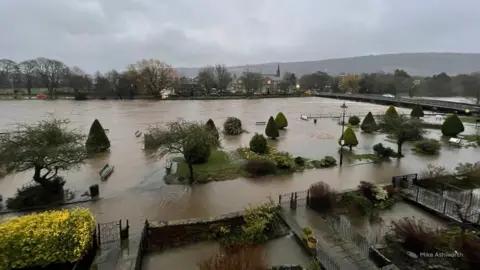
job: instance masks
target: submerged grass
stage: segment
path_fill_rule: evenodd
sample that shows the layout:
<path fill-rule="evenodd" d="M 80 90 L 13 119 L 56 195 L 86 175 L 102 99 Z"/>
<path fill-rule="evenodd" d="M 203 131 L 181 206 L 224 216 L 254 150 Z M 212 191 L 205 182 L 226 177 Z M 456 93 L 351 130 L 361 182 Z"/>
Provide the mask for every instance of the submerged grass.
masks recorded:
<path fill-rule="evenodd" d="M 209 158 L 207 163 L 201 164 L 197 164 L 193 165 L 195 177 L 197 182 L 206 182 L 217 181 L 230 180 L 235 179 L 239 177 L 244 176 L 244 172 L 241 164 L 232 160 L 227 152 L 217 150 L 212 152 Z M 177 163 L 177 171 L 173 174 L 177 177 L 182 177 L 189 178 L 189 170 L 188 166 L 183 157 L 178 157 L 173 160 Z"/>

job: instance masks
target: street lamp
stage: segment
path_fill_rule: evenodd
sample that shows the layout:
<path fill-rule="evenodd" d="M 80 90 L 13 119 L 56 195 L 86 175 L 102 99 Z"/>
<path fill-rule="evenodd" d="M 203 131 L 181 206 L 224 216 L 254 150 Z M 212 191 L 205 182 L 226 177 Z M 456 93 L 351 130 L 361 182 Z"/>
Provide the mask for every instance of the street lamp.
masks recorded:
<path fill-rule="evenodd" d="M 340 167 L 342 166 L 343 162 L 343 147 L 345 142 L 344 138 L 344 134 L 345 118 L 345 114 L 348 107 L 346 106 L 345 101 L 340 107 L 342 111 L 343 115 L 342 120 L 342 129 L 341 142 L 340 140 L 341 145 L 340 158 L 340 164 L 339 162 Z"/>

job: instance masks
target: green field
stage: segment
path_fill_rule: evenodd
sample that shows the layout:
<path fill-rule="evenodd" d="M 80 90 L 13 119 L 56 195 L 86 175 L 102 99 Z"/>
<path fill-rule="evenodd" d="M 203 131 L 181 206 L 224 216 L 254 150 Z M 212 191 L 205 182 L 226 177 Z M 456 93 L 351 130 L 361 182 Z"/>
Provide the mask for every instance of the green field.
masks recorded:
<path fill-rule="evenodd" d="M 40 94 L 44 94 L 48 92 L 46 88 L 33 88 L 32 87 L 31 92 L 33 95 Z M 0 89 L 0 94 L 12 94 L 13 90 L 11 89 Z M 26 88 L 19 88 L 18 90 L 22 91 L 24 93 L 22 94 L 27 94 L 28 92 Z"/>

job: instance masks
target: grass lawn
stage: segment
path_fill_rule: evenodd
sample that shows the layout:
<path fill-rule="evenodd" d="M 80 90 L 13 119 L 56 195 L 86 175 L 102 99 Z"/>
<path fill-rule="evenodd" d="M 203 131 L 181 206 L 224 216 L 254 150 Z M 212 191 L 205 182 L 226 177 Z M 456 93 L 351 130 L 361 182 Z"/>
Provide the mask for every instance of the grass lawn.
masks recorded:
<path fill-rule="evenodd" d="M 479 136 L 475 135 L 458 135 L 458 138 L 471 142 L 475 142 L 479 141 Z"/>
<path fill-rule="evenodd" d="M 221 151 L 212 151 L 211 155 L 207 163 L 193 165 L 194 171 L 195 176 L 196 174 L 196 181 L 205 183 L 206 182 L 216 181 L 231 180 L 243 176 L 244 172 L 241 165 L 230 160 L 228 153 Z M 177 163 L 177 169 L 174 176 L 189 178 L 189 170 L 188 166 L 183 157 L 178 157 L 173 160 Z"/>
<path fill-rule="evenodd" d="M 377 156 L 374 154 L 357 154 L 356 156 L 355 154 L 353 158 L 360 161 L 366 160 L 367 161 L 375 161 L 377 160 Z"/>

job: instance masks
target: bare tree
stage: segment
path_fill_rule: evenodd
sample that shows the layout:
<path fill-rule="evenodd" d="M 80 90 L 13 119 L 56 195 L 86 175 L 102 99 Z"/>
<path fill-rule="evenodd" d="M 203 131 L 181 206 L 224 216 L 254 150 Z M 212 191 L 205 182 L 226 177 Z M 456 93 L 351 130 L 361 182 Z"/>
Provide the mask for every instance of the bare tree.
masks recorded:
<path fill-rule="evenodd" d="M 41 80 L 43 85 L 46 87 L 50 95 L 54 94 L 59 85 L 60 80 L 64 77 L 65 73 L 67 70 L 67 66 L 63 62 L 56 60 L 44 58 L 37 58 L 35 63 L 37 64 L 36 69 Z"/>
<path fill-rule="evenodd" d="M 217 65 L 215 68 L 215 75 L 216 79 L 217 89 L 220 92 L 225 92 L 232 81 L 233 80 L 232 75 L 224 65 Z"/>
<path fill-rule="evenodd" d="M 90 84 L 88 75 L 82 70 L 78 67 L 74 66 L 74 67 L 66 69 L 65 76 L 67 80 L 68 86 L 74 91 L 75 95 L 77 95 L 81 92 L 86 92 L 91 84 Z"/>
<path fill-rule="evenodd" d="M 200 70 L 197 77 L 200 85 L 204 87 L 205 93 L 207 95 L 211 93 L 212 88 L 216 88 L 217 87 L 216 82 L 216 69 L 212 66 L 208 66 L 201 69 Z"/>
<path fill-rule="evenodd" d="M 260 73 L 252 72 L 248 70 L 246 70 L 240 78 L 241 82 L 242 83 L 247 94 L 251 95 L 259 91 L 261 88 L 263 84 L 263 75 Z"/>
<path fill-rule="evenodd" d="M 36 60 L 32 59 L 34 60 L 27 60 L 22 62 L 18 65 L 20 70 L 24 77 L 25 82 L 25 86 L 27 90 L 30 99 L 31 95 L 31 90 L 33 86 L 34 79 L 37 71 L 36 70 L 37 65 Z"/>
<path fill-rule="evenodd" d="M 161 97 L 162 91 L 174 85 L 178 77 L 175 69 L 169 65 L 159 60 L 153 59 L 143 59 L 134 64 L 131 65 L 127 68 L 130 72 L 135 74 L 138 83 L 150 94 L 157 98 Z"/>
<path fill-rule="evenodd" d="M 16 88 L 15 87 L 14 82 L 15 77 L 18 73 L 18 69 L 17 65 L 14 61 L 7 59 L 0 59 L 0 77 L 2 77 L 8 80 L 12 89 Z"/>

